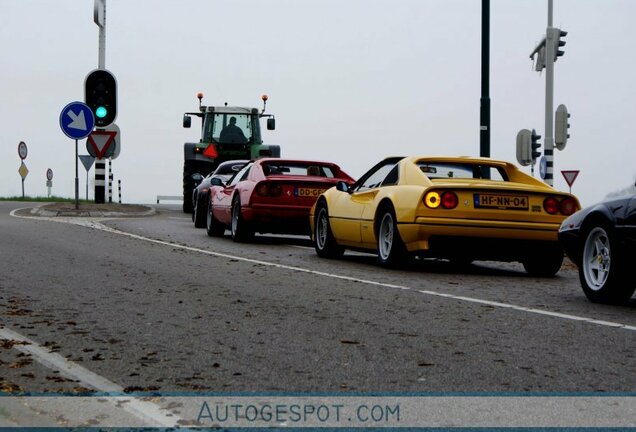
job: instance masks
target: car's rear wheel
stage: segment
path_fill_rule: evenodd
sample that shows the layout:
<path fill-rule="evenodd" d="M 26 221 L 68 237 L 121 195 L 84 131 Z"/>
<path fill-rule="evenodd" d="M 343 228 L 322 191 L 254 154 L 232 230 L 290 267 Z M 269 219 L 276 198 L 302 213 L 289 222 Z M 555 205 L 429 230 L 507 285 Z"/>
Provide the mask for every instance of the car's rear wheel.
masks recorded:
<path fill-rule="evenodd" d="M 394 210 L 391 206 L 387 205 L 378 213 L 379 218 L 377 221 L 377 248 L 378 258 L 381 264 L 390 267 L 394 267 L 404 265 L 410 261 L 406 248 L 400 236 L 397 226 L 397 221 Z"/>
<path fill-rule="evenodd" d="M 337 258 L 342 256 L 344 252 L 344 248 L 338 245 L 331 231 L 327 206 L 325 202 L 321 202 L 317 205 L 314 222 L 314 244 L 317 255 L 324 258 Z"/>
<path fill-rule="evenodd" d="M 241 210 L 241 205 L 240 198 L 236 197 L 233 201 L 232 205 L 231 218 L 231 235 L 233 240 L 239 242 L 247 241 L 253 238 L 254 234 L 254 230 L 250 227 L 248 222 L 244 220 Z"/>
<path fill-rule="evenodd" d="M 606 224 L 598 224 L 584 230 L 582 259 L 579 268 L 579 276 L 583 291 L 591 302 L 613 304 L 624 303 L 630 299 L 636 288 L 636 284 L 631 278 L 627 277 L 627 272 L 625 264 L 617 255 L 617 245 L 612 232 Z"/>
<path fill-rule="evenodd" d="M 206 229 L 208 236 L 213 237 L 219 237 L 223 235 L 227 227 L 215 218 L 212 212 L 212 204 L 211 200 L 208 200 L 208 204 L 207 209 L 208 207 L 206 218 Z"/>
<path fill-rule="evenodd" d="M 562 248 L 557 244 L 539 251 L 534 251 L 533 254 L 525 258 L 522 262 L 524 268 L 529 275 L 539 277 L 551 277 L 556 275 L 561 268 L 564 258 L 564 254 Z"/>
<path fill-rule="evenodd" d="M 194 226 L 197 228 L 206 228 L 206 210 L 208 209 L 207 200 L 204 195 L 199 194 L 194 207 L 193 216 Z"/>

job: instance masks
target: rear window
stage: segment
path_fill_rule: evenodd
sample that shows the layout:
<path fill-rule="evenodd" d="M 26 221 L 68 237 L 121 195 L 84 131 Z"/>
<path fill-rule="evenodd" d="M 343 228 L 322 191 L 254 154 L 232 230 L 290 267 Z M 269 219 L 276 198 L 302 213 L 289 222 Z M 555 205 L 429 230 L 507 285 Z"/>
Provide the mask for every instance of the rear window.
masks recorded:
<path fill-rule="evenodd" d="M 266 176 L 275 175 L 307 176 L 317 176 L 331 178 L 335 177 L 334 169 L 330 166 L 326 165 L 312 164 L 303 164 L 295 163 L 291 164 L 283 163 L 270 163 L 268 164 L 263 164 L 263 171 Z"/>
<path fill-rule="evenodd" d="M 488 179 L 498 181 L 508 181 L 508 177 L 504 169 L 500 167 L 482 164 L 442 163 L 427 161 L 417 162 L 417 165 L 424 174 L 431 180 L 440 179 Z"/>

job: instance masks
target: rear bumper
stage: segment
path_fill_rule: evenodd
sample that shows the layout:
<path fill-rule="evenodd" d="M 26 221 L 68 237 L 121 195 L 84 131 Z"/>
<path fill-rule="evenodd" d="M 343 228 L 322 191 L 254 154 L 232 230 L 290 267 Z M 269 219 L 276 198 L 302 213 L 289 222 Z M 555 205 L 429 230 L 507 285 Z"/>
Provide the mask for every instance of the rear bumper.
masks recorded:
<path fill-rule="evenodd" d="M 242 215 L 244 220 L 251 224 L 258 232 L 298 234 L 309 234 L 309 220 L 310 206 L 302 207 L 285 205 L 253 204 L 252 206 L 242 208 Z"/>
<path fill-rule="evenodd" d="M 515 261 L 531 253 L 542 250 L 547 246 L 554 247 L 558 245 L 558 239 L 557 234 L 560 223 L 537 223 L 502 221 L 468 220 L 429 218 L 419 217 L 415 223 L 402 223 L 398 225 L 400 235 L 409 251 L 422 253 L 440 257 L 449 257 L 458 255 L 484 259 L 490 259 Z"/>

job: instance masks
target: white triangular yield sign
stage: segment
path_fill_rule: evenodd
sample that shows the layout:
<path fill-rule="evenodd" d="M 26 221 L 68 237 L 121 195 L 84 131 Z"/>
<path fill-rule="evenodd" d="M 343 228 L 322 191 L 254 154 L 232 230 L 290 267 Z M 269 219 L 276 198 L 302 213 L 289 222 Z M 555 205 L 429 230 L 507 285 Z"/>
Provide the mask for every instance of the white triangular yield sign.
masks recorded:
<path fill-rule="evenodd" d="M 88 141 L 95 151 L 96 157 L 100 159 L 103 158 L 112 142 L 113 142 L 116 135 L 116 131 L 93 131 L 88 137 Z"/>
<path fill-rule="evenodd" d="M 562 170 L 561 172 L 567 184 L 571 187 L 578 175 L 580 171 L 578 170 Z"/>

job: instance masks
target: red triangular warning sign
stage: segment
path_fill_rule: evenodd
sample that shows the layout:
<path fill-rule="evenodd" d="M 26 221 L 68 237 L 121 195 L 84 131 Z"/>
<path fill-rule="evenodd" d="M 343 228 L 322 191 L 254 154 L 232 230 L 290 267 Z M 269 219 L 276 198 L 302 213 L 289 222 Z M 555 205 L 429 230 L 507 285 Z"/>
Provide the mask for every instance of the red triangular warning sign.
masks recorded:
<path fill-rule="evenodd" d="M 578 170 L 562 170 L 561 172 L 567 184 L 571 187 L 578 175 L 580 171 Z"/>
<path fill-rule="evenodd" d="M 106 130 L 102 131 L 93 131 L 88 137 L 88 141 L 94 150 L 97 158 L 99 159 L 103 158 L 107 151 L 117 134 L 117 131 L 109 131 Z"/>

